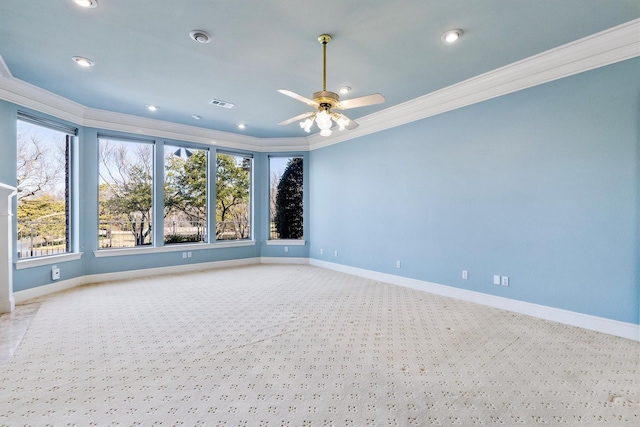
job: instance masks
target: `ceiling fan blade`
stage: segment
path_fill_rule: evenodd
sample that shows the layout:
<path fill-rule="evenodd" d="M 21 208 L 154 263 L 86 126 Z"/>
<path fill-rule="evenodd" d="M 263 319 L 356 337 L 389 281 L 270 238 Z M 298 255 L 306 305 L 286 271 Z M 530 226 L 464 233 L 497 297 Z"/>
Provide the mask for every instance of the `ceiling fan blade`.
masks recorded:
<path fill-rule="evenodd" d="M 315 114 L 314 112 L 307 112 L 283 121 L 277 124 L 280 125 L 285 125 L 298 121 L 300 121 L 309 117 Z"/>
<path fill-rule="evenodd" d="M 318 107 L 318 103 L 317 102 L 310 99 L 306 98 L 291 91 L 287 90 L 278 90 L 278 92 L 285 95 L 302 102 L 312 107 L 316 108 Z"/>
<path fill-rule="evenodd" d="M 339 108 L 343 109 L 347 109 L 360 107 L 372 105 L 381 103 L 385 102 L 385 97 L 380 94 L 373 94 L 365 96 L 346 100 L 341 100 L 339 103 Z"/>

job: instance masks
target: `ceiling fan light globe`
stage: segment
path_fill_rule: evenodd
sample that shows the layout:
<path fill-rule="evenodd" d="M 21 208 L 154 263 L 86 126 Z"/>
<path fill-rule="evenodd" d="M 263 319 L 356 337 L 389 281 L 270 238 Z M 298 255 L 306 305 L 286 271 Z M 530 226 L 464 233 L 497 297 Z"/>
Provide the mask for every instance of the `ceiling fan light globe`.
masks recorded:
<path fill-rule="evenodd" d="M 314 121 L 309 118 L 307 118 L 307 119 L 299 123 L 301 128 L 306 132 L 309 133 L 313 122 Z"/>
<path fill-rule="evenodd" d="M 332 133 L 330 129 L 322 129 L 320 133 L 321 136 L 330 136 Z"/>
<path fill-rule="evenodd" d="M 349 120 L 343 116 L 340 116 L 336 121 L 339 127 L 339 130 L 343 131 L 348 124 L 349 124 Z"/>
<path fill-rule="evenodd" d="M 332 124 L 331 117 L 326 111 L 321 111 L 323 112 L 318 113 L 316 117 L 316 121 L 318 126 L 321 130 L 327 130 L 331 128 Z"/>

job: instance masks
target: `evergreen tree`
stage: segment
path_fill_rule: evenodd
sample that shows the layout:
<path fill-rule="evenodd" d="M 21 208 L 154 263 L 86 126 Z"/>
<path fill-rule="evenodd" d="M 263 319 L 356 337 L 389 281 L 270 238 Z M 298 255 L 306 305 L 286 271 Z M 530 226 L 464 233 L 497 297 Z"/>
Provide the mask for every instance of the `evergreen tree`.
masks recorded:
<path fill-rule="evenodd" d="M 276 201 L 275 226 L 280 239 L 299 239 L 303 237 L 303 158 L 293 158 L 288 163 L 278 185 L 278 190 Z"/>

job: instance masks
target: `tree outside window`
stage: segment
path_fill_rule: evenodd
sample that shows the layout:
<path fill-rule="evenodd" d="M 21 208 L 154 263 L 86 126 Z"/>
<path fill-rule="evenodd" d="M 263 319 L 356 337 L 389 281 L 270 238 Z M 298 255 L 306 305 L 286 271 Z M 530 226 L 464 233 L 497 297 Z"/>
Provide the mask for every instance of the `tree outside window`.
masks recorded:
<path fill-rule="evenodd" d="M 152 241 L 153 183 L 153 145 L 149 143 L 104 139 L 99 140 L 99 235 L 99 248 L 119 248 L 151 245 Z"/>
<path fill-rule="evenodd" d="M 164 244 L 198 242 L 207 242 L 207 167 L 208 151 L 199 149 L 178 147 L 166 145 L 165 149 L 164 214 Z"/>
<path fill-rule="evenodd" d="M 251 205 L 250 201 L 251 187 L 251 176 L 252 158 L 240 155 L 218 153 L 216 157 L 216 240 L 234 240 L 249 239 L 251 235 Z"/>
<path fill-rule="evenodd" d="M 303 158 L 299 157 L 284 158 L 280 157 L 270 157 L 270 164 L 270 239 L 302 239 L 304 234 L 303 219 Z"/>
<path fill-rule="evenodd" d="M 69 215 L 69 190 L 70 150 L 71 136 L 66 133 L 18 120 L 17 127 L 17 250 L 18 258 L 24 258 L 51 255 L 70 251 Z"/>

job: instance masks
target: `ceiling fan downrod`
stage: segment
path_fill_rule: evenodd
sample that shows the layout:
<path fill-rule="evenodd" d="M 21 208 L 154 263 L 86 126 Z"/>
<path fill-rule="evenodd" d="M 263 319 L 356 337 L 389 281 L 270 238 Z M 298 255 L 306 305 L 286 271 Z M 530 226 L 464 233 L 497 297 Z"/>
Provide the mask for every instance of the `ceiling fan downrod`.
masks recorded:
<path fill-rule="evenodd" d="M 318 40 L 323 46 L 323 92 L 327 91 L 326 90 L 326 49 L 327 45 L 331 40 L 332 39 L 330 35 L 326 34 L 323 34 L 318 37 Z"/>

